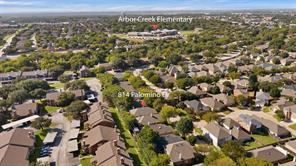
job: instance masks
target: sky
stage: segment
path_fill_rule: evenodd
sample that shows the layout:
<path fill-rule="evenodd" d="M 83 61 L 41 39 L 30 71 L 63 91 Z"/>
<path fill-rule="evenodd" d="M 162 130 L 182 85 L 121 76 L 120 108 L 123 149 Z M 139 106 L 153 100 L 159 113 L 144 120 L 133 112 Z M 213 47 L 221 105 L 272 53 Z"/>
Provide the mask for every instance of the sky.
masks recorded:
<path fill-rule="evenodd" d="M 119 12 L 130 11 L 148 11 L 171 10 L 217 10 L 250 9 L 276 9 L 291 8 L 296 9 L 296 0 L 0 0 L 0 13 L 21 13 L 25 12 L 29 13 L 34 12 L 96 12 L 115 11 Z"/>

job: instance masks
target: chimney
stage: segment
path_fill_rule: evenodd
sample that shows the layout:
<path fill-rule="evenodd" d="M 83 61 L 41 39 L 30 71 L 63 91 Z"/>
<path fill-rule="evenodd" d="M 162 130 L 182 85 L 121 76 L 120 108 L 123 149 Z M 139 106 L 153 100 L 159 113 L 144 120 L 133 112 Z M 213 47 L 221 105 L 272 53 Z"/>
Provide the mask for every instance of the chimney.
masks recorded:
<path fill-rule="evenodd" d="M 116 150 L 116 154 L 119 155 L 120 155 L 120 148 L 117 148 Z"/>
<path fill-rule="evenodd" d="M 30 138 L 34 138 L 34 133 L 30 131 L 29 133 L 28 131 L 28 137 Z"/>
<path fill-rule="evenodd" d="M 179 153 L 179 159 L 182 160 L 182 153 Z"/>
<path fill-rule="evenodd" d="M 151 113 L 150 116 L 153 117 L 153 113 Z"/>
<path fill-rule="evenodd" d="M 113 146 L 116 147 L 117 145 L 117 140 L 113 140 Z"/>
<path fill-rule="evenodd" d="M 82 144 L 84 148 L 86 144 L 84 139 L 83 141 L 82 139 Z"/>
<path fill-rule="evenodd" d="M 120 163 L 123 164 L 124 164 L 124 158 L 122 157 L 120 157 Z"/>

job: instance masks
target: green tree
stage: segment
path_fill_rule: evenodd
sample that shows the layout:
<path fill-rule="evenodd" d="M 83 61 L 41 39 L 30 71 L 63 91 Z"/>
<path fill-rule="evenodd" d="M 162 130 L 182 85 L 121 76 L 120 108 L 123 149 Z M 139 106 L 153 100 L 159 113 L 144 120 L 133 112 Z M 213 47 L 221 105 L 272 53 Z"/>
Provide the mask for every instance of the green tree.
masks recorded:
<path fill-rule="evenodd" d="M 149 166 L 168 166 L 170 161 L 170 157 L 166 154 L 160 154 L 156 157 L 152 158 L 151 163 L 150 161 Z"/>
<path fill-rule="evenodd" d="M 265 162 L 267 161 L 261 160 L 253 157 L 251 158 L 241 158 L 238 163 L 239 163 L 240 166 L 273 166 L 273 164 L 271 163 Z"/>
<path fill-rule="evenodd" d="M 21 104 L 28 99 L 29 99 L 30 96 L 29 95 L 27 91 L 22 89 L 21 90 L 17 90 L 10 93 L 8 97 L 8 101 L 11 103 L 17 103 Z"/>
<path fill-rule="evenodd" d="M 249 81 L 249 88 L 252 90 L 257 91 L 258 89 L 259 84 L 258 80 L 257 75 L 253 74 L 251 76 L 250 74 Z"/>
<path fill-rule="evenodd" d="M 220 158 L 212 162 L 209 166 L 236 166 L 237 164 L 232 160 L 228 157 L 222 157 L 224 158 Z"/>
<path fill-rule="evenodd" d="M 224 154 L 229 157 L 233 160 L 236 161 L 240 158 L 244 157 L 246 153 L 246 152 L 243 147 L 239 142 L 230 140 L 231 141 L 228 141 L 224 144 L 223 145 L 221 149 Z"/>
<path fill-rule="evenodd" d="M 184 135 L 189 133 L 192 132 L 193 128 L 193 123 L 191 119 L 187 118 L 181 118 L 181 120 L 176 123 L 176 128 L 179 133 L 184 136 Z"/>
<path fill-rule="evenodd" d="M 43 130 L 51 125 L 51 119 L 47 118 L 40 117 L 36 119 L 31 123 L 32 128 L 33 127 L 34 128 Z"/>
<path fill-rule="evenodd" d="M 161 108 L 160 115 L 165 122 L 167 119 L 168 118 L 176 116 L 178 113 L 175 108 L 175 107 L 167 105 L 165 105 Z"/>
<path fill-rule="evenodd" d="M 270 96 L 276 98 L 276 97 L 280 97 L 281 95 L 281 90 L 277 88 L 272 88 L 270 91 Z"/>
<path fill-rule="evenodd" d="M 63 107 L 66 106 L 70 105 L 72 101 L 76 100 L 75 99 L 75 95 L 73 93 L 69 92 L 62 92 L 58 98 L 58 105 Z"/>
<path fill-rule="evenodd" d="M 86 81 L 82 80 L 74 80 L 76 81 L 69 82 L 64 85 L 65 90 L 66 89 L 73 90 L 82 90 L 80 89 L 84 90 L 88 90 L 91 88 L 87 85 Z"/>
<path fill-rule="evenodd" d="M 80 119 L 80 115 L 82 114 L 79 114 L 87 108 L 87 105 L 82 101 L 76 100 L 78 101 L 73 101 L 70 105 L 66 107 L 65 112 L 66 110 L 66 115 L 70 115 L 71 116 L 75 119 Z"/>
<path fill-rule="evenodd" d="M 213 112 L 208 112 L 202 115 L 202 119 L 206 121 L 207 122 L 215 121 L 219 119 L 219 115 L 217 113 Z"/>

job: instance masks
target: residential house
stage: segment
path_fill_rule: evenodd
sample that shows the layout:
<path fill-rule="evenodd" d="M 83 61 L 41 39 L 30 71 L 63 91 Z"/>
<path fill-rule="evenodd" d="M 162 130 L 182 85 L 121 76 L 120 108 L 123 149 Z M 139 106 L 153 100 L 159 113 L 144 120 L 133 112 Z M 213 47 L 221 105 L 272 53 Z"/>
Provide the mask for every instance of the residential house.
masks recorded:
<path fill-rule="evenodd" d="M 101 166 L 134 166 L 132 158 L 130 157 L 125 146 L 124 142 L 120 139 L 118 140 L 116 140 L 110 141 L 97 148 L 96 152 L 94 153 L 96 154 L 91 160 L 91 164 L 94 166 L 98 165 Z"/>
<path fill-rule="evenodd" d="M 168 69 L 168 74 L 173 77 L 177 79 L 180 75 L 182 70 L 181 66 L 171 65 Z"/>
<path fill-rule="evenodd" d="M 233 106 L 235 103 L 234 98 L 233 96 L 229 96 L 223 93 L 215 95 L 211 96 L 216 100 L 223 103 L 225 106 Z"/>
<path fill-rule="evenodd" d="M 200 99 L 201 103 L 205 106 L 209 107 L 212 111 L 222 111 L 225 107 L 226 106 L 222 103 L 218 101 L 211 97 L 206 97 L 208 98 L 204 98 Z"/>
<path fill-rule="evenodd" d="M 249 85 L 249 81 L 245 79 L 239 79 L 234 81 L 235 87 L 237 89 L 247 89 Z"/>
<path fill-rule="evenodd" d="M 285 143 L 285 147 L 289 150 L 296 154 L 296 140 L 291 140 L 293 141 L 289 141 Z"/>
<path fill-rule="evenodd" d="M 213 86 L 213 85 L 206 83 L 202 83 L 198 85 L 201 90 L 205 92 L 211 91 L 210 90 Z"/>
<path fill-rule="evenodd" d="M 291 64 L 295 61 L 289 57 L 282 59 L 280 59 L 281 65 L 286 66 L 292 65 Z"/>
<path fill-rule="evenodd" d="M 160 116 L 156 111 L 155 109 L 148 107 L 141 107 L 139 108 L 138 108 L 130 110 L 130 113 L 135 116 L 139 124 L 143 125 L 149 125 L 159 123 L 161 121 L 161 117 Z"/>
<path fill-rule="evenodd" d="M 227 130 L 218 124 L 219 123 L 214 122 L 210 122 L 210 123 L 203 127 L 202 129 L 203 133 L 207 139 L 213 143 L 213 145 L 217 146 L 221 146 L 222 145 L 226 142 L 232 139 L 232 137 Z"/>
<path fill-rule="evenodd" d="M 160 141 L 162 146 L 166 146 L 166 145 L 178 142 L 183 141 L 183 139 L 181 137 L 174 134 L 167 134 L 169 135 L 164 135 L 160 136 Z"/>
<path fill-rule="evenodd" d="M 273 64 L 266 63 L 262 63 L 257 66 L 260 67 L 264 69 L 265 70 L 270 71 L 277 68 L 277 66 Z"/>
<path fill-rule="evenodd" d="M 85 122 L 85 123 L 90 129 L 95 127 L 99 125 L 103 126 L 114 127 L 115 124 L 111 113 L 108 111 L 104 109 L 99 109 L 96 111 L 88 114 L 88 121 Z"/>
<path fill-rule="evenodd" d="M 59 96 L 63 93 L 61 92 L 51 92 L 46 94 L 46 99 L 47 105 L 52 106 L 59 106 L 58 102 L 59 98 Z M 67 91 L 74 94 L 75 95 L 75 99 L 82 100 L 86 99 L 85 98 L 85 94 L 84 90 L 74 90 L 70 91 Z"/>
<path fill-rule="evenodd" d="M 262 127 L 262 126 L 261 122 L 255 119 L 249 115 L 245 114 L 240 114 L 239 117 L 239 122 L 240 126 L 250 133 L 255 133 L 259 131 Z"/>
<path fill-rule="evenodd" d="M 294 103 L 289 101 L 285 98 L 283 97 L 280 98 L 280 99 L 275 102 L 277 103 L 273 103 L 270 108 L 271 108 L 271 110 L 275 112 L 275 111 L 280 110 L 284 110 L 284 108 L 294 105 Z"/>
<path fill-rule="evenodd" d="M 260 91 L 256 93 L 256 97 L 255 101 L 256 107 L 265 107 L 263 106 L 268 105 L 270 100 L 271 100 L 271 95 L 270 97 L 269 93 L 261 91 Z"/>
<path fill-rule="evenodd" d="M 38 103 L 32 102 L 34 103 L 25 103 L 18 105 L 16 105 L 12 108 L 14 108 L 12 112 L 12 117 L 15 119 L 21 119 L 26 117 L 31 116 L 35 114 L 38 114 L 40 110 L 40 107 Z"/>
<path fill-rule="evenodd" d="M 29 166 L 29 156 L 32 151 L 33 151 L 34 147 L 35 140 L 34 133 L 32 130 L 22 129 L 20 128 L 16 128 L 9 131 L 4 131 L 0 133 L 0 140 L 1 138 L 0 145 L 0 165 L 7 166 Z"/>
<path fill-rule="evenodd" d="M 285 121 L 289 121 L 296 122 L 296 105 L 291 103 L 291 105 L 287 106 L 282 109 L 285 115 Z"/>
<path fill-rule="evenodd" d="M 285 127 L 281 126 L 274 122 L 268 119 L 258 117 L 254 115 L 252 117 L 261 123 L 263 127 L 263 129 L 267 130 L 269 134 L 274 136 L 277 137 L 281 137 L 279 138 L 290 136 L 290 133 Z"/>
<path fill-rule="evenodd" d="M 175 166 L 188 166 L 193 164 L 195 160 L 196 152 L 189 142 L 185 141 L 179 141 L 181 142 L 172 143 L 167 145 L 165 150 L 166 152 L 170 157 L 170 165 Z"/>
<path fill-rule="evenodd" d="M 235 127 L 239 127 L 241 125 L 239 123 L 230 118 L 225 118 L 222 123 L 223 127 L 224 127 L 228 130 L 230 130 Z"/>
<path fill-rule="evenodd" d="M 80 68 L 79 73 L 80 77 L 90 77 L 92 74 L 90 70 L 87 66 L 84 65 Z"/>
<path fill-rule="evenodd" d="M 187 108 L 194 110 L 195 113 L 203 113 L 211 110 L 210 107 L 208 107 L 202 104 L 200 101 L 196 100 L 192 100 L 190 101 L 186 100 L 185 102 L 184 100 L 184 104 L 185 104 Z"/>
<path fill-rule="evenodd" d="M 283 96 L 296 98 L 296 90 L 294 89 L 287 88 L 283 88 L 281 94 Z"/>
<path fill-rule="evenodd" d="M 250 134 L 249 134 L 243 130 L 238 126 L 234 127 L 230 130 L 230 133 L 234 139 L 240 142 L 244 142 L 252 140 L 251 139 L 251 138 Z"/>
<path fill-rule="evenodd" d="M 45 79 L 49 78 L 49 74 L 48 70 L 37 70 L 33 71 L 29 71 L 23 72 L 22 71 L 21 78 L 26 79 Z"/>
<path fill-rule="evenodd" d="M 200 98 L 204 97 L 208 94 L 200 89 L 199 88 L 198 86 L 194 86 L 189 89 L 187 91 L 195 95 Z"/>
<path fill-rule="evenodd" d="M 250 97 L 249 96 L 248 91 L 245 89 L 234 89 L 233 95 L 235 96 L 233 97 L 244 96 L 246 98 Z"/>
<path fill-rule="evenodd" d="M 150 127 L 153 131 L 157 132 L 160 136 L 167 135 L 175 133 L 174 132 L 172 127 L 164 124 L 152 124 L 154 125 L 150 125 Z"/>
<path fill-rule="evenodd" d="M 120 139 L 120 135 L 117 129 L 111 127 L 98 125 L 90 130 L 85 132 L 82 142 L 82 146 L 88 153 L 95 154 L 96 149 L 105 143 L 109 141 L 112 141 L 122 139 L 121 137 Z"/>
<path fill-rule="evenodd" d="M 221 72 L 219 67 L 214 64 L 210 64 L 206 66 L 207 68 L 207 70 L 210 75 L 215 75 L 223 73 Z"/>
<path fill-rule="evenodd" d="M 269 146 L 265 147 L 249 151 L 249 154 L 253 157 L 263 160 L 267 161 L 268 162 L 276 164 L 280 162 L 281 161 L 285 160 L 287 157 L 287 155 L 283 149 L 279 147 L 278 147 Z"/>

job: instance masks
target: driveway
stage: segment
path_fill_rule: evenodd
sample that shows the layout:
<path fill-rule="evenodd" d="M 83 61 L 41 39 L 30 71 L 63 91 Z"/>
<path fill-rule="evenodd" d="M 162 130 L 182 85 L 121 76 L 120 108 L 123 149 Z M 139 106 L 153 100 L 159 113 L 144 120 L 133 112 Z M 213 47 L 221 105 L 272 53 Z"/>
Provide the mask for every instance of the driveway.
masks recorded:
<path fill-rule="evenodd" d="M 94 79 L 88 80 L 86 81 L 87 85 L 91 88 L 89 89 L 93 91 L 96 93 L 98 100 L 98 102 L 103 102 L 103 97 L 102 93 L 101 89 L 102 91 L 102 86 L 100 82 L 97 78 L 92 78 Z"/>

